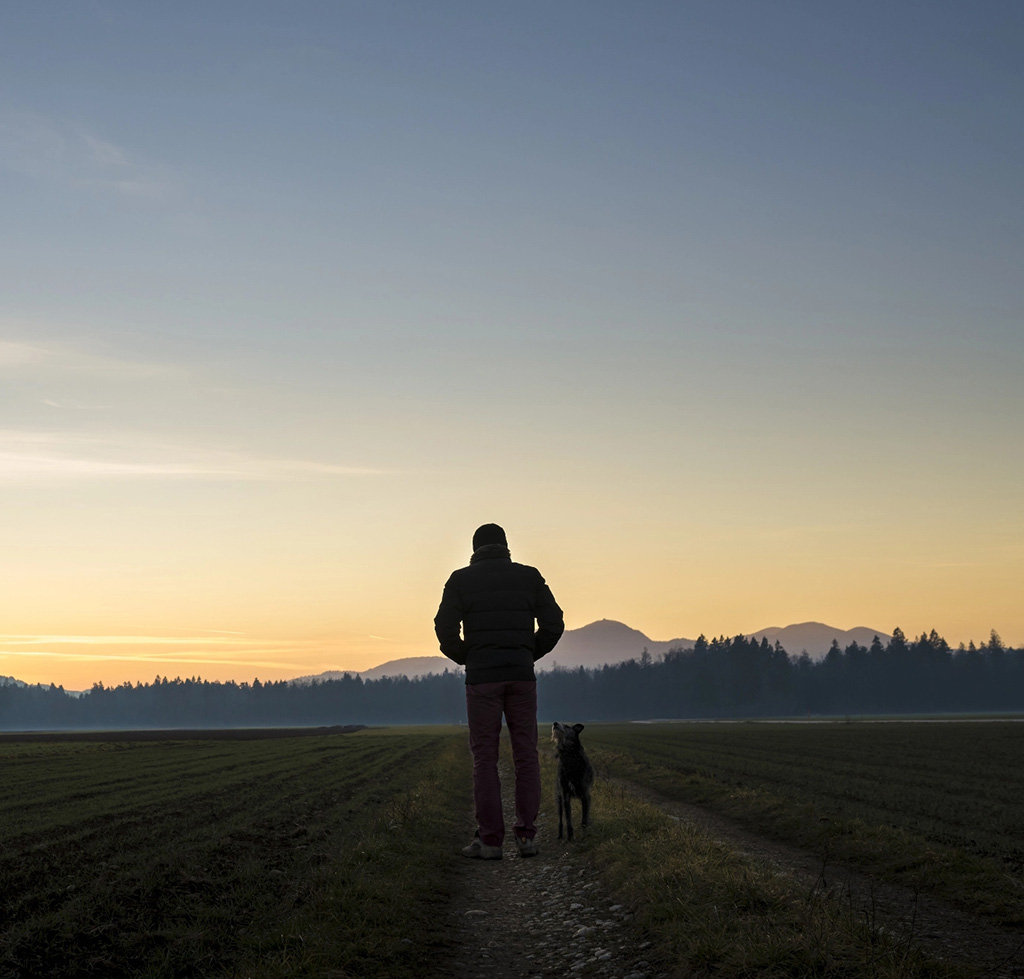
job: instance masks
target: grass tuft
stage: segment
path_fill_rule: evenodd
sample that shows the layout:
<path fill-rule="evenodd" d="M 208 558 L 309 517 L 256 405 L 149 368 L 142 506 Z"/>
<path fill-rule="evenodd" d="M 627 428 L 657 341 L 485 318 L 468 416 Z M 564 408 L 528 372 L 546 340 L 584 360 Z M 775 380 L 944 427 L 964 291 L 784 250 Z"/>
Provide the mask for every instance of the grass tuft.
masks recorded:
<path fill-rule="evenodd" d="M 808 893 L 792 880 L 718 842 L 691 825 L 678 822 L 656 808 L 605 782 L 599 783 L 598 817 L 579 849 L 602 870 L 611 887 L 633 908 L 638 937 L 660 950 L 659 968 L 674 976 L 839 979 L 951 979 L 968 974 L 952 965 L 938 963 L 860 920 L 831 895 L 818 890 Z"/>

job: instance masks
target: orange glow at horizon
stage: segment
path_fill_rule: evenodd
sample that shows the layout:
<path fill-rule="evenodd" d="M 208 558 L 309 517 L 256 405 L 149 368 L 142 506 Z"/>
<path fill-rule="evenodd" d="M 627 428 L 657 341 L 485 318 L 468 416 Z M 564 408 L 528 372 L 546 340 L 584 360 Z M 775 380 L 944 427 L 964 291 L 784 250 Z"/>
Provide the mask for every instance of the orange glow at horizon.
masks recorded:
<path fill-rule="evenodd" d="M 31 683 L 54 683 L 71 690 L 151 681 L 157 676 L 243 682 L 280 680 L 332 671 L 362 671 L 398 658 L 439 654 L 431 621 L 445 577 L 458 563 L 427 549 L 415 581 L 407 581 L 399 602 L 387 570 L 377 567 L 347 603 L 338 599 L 337 576 L 329 576 L 292 603 L 274 602 L 275 590 L 244 580 L 227 590 L 206 579 L 203 587 L 162 596 L 146 615 L 134 595 L 131 619 L 123 602 L 108 608 L 111 620 L 130 628 L 123 633 L 100 629 L 103 588 L 82 591 L 77 610 L 67 601 L 51 632 L 33 631 L 43 617 L 26 595 L 19 612 L 8 619 L 10 631 L 0 636 L 0 673 Z M 540 566 L 566 614 L 567 628 L 578 628 L 600 618 L 618 619 L 656 640 L 735 634 L 814 620 L 843 629 L 866 625 L 886 638 L 897 625 L 911 638 L 934 628 L 952 644 L 984 641 L 994 627 L 1009 646 L 1019 644 L 1024 630 L 1013 627 L 1019 613 L 1010 593 L 994 588 L 1008 568 L 971 569 L 967 576 L 953 568 L 920 569 L 897 591 L 891 583 L 907 573 L 904 561 L 887 571 L 883 562 L 872 579 L 859 566 L 820 573 L 810 560 L 783 562 L 775 551 L 749 551 L 742 569 L 710 551 L 691 549 L 690 566 L 683 568 L 671 550 L 657 558 L 620 552 L 615 564 L 645 570 L 627 579 L 599 566 L 596 554 L 541 541 L 517 554 L 512 533 L 513 557 Z M 249 588 L 266 601 L 255 602 Z"/>
<path fill-rule="evenodd" d="M 0 559 L 0 583 L 6 607 L 0 644 L 0 675 L 73 689 L 151 681 L 156 675 L 242 681 L 287 679 L 334 670 L 360 671 L 407 656 L 439 655 L 431 624 L 446 577 L 469 559 L 469 540 L 475 526 L 495 519 L 507 528 L 513 559 L 541 568 L 573 629 L 602 618 L 617 619 L 657 640 L 744 633 L 811 620 L 846 629 L 863 625 L 887 637 L 897 625 L 910 637 L 934 628 L 952 644 L 984 641 L 995 628 L 1009 646 L 1024 643 L 1024 616 L 1017 591 L 1024 549 L 1003 538 L 978 508 L 958 528 L 885 496 L 874 500 L 870 514 L 858 485 L 846 499 L 821 495 L 844 520 L 817 519 L 824 505 L 762 493 L 751 501 L 740 490 L 652 479 L 631 504 L 622 472 L 609 467 L 586 493 L 587 474 L 528 492 L 495 473 L 456 493 L 459 476 L 429 475 L 408 486 L 405 480 L 342 487 L 313 481 L 238 488 L 76 487 L 74 494 L 31 491 Z"/>

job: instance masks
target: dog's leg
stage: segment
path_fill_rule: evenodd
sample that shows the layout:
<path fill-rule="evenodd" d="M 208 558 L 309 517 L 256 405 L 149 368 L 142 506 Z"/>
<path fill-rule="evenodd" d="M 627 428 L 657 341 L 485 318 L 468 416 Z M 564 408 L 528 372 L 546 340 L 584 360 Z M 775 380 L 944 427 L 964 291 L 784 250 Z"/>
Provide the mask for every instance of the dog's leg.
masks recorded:
<path fill-rule="evenodd" d="M 558 838 L 560 841 L 563 837 L 563 794 L 560 787 L 556 793 L 558 817 Z"/>
<path fill-rule="evenodd" d="M 572 810 L 571 795 L 568 791 L 565 795 L 566 835 L 569 842 L 573 841 L 574 833 L 571 810 Z"/>

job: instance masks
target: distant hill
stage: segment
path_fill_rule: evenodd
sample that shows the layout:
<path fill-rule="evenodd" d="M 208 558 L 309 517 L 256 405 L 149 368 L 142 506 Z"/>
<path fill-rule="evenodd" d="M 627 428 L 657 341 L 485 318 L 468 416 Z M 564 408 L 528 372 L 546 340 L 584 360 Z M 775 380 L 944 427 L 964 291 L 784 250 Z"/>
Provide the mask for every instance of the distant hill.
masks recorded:
<path fill-rule="evenodd" d="M 566 631 L 554 650 L 537 664 L 540 669 L 550 669 L 555 665 L 574 669 L 580 666 L 591 669 L 640 657 L 645 647 L 654 659 L 671 649 L 692 647 L 694 640 L 682 638 L 665 641 L 654 641 L 640 631 L 614 620 L 602 619 L 577 629 Z"/>
<path fill-rule="evenodd" d="M 640 657 L 645 647 L 652 658 L 657 659 L 670 650 L 692 648 L 694 639 L 682 638 L 660 641 L 652 639 L 640 631 L 614 620 L 602 619 L 576 629 L 566 630 L 555 649 L 537 663 L 538 670 L 543 671 L 559 667 L 575 669 L 581 666 L 592 669 Z M 861 627 L 845 630 L 814 621 L 782 627 L 770 627 L 750 635 L 760 640 L 764 636 L 772 645 L 777 639 L 790 655 L 797 656 L 805 649 L 812 658 L 819 659 L 826 654 L 834 637 L 843 649 L 853 641 L 869 647 L 875 635 L 887 642 L 889 632 Z M 448 670 L 454 672 L 462 669 L 444 656 L 418 656 L 392 660 L 358 673 L 363 679 L 370 680 L 386 676 L 406 675 L 411 678 Z M 295 678 L 292 683 L 310 683 L 342 678 L 346 674 L 357 675 L 357 671 L 328 671 L 320 674 Z"/>
<path fill-rule="evenodd" d="M 361 677 L 365 680 L 377 679 L 386 676 L 392 676 L 405 675 L 411 678 L 434 673 L 439 674 L 447 670 L 452 673 L 463 669 L 445 656 L 419 656 L 392 660 L 360 673 Z"/>
<path fill-rule="evenodd" d="M 804 649 L 813 658 L 821 658 L 826 654 L 834 638 L 838 641 L 840 647 L 844 649 L 852 642 L 856 641 L 860 645 L 869 647 L 876 635 L 882 640 L 883 644 L 887 642 L 890 633 L 884 630 L 877 630 L 859 626 L 849 630 L 843 630 L 817 622 L 806 622 L 782 627 L 771 627 L 752 634 L 755 639 L 767 638 L 771 644 L 778 640 L 790 655 L 799 656 Z"/>
<path fill-rule="evenodd" d="M 652 640 L 644 634 L 619 622 L 604 619 L 574 630 L 567 630 L 553 652 L 538 662 L 538 670 L 552 669 L 555 665 L 574 669 L 581 666 L 591 669 L 639 657 L 646 646 L 652 657 L 658 657 L 671 648 L 692 646 L 693 640 L 681 639 L 661 642 Z M 386 676 L 406 675 L 410 678 L 435 673 L 462 671 L 460 667 L 444 656 L 418 656 L 391 660 L 365 671 L 327 671 L 321 674 L 298 677 L 290 682 L 301 684 L 339 679 L 347 673 L 371 680 Z"/>
<path fill-rule="evenodd" d="M 297 677 L 289 682 L 297 684 L 306 684 L 341 679 L 345 676 L 359 676 L 365 680 L 373 680 L 388 676 L 399 676 L 404 675 L 410 678 L 436 673 L 440 674 L 447 670 L 451 672 L 463 670 L 452 661 L 443 656 L 419 656 L 391 660 L 365 671 L 326 671 L 320 674 Z"/>

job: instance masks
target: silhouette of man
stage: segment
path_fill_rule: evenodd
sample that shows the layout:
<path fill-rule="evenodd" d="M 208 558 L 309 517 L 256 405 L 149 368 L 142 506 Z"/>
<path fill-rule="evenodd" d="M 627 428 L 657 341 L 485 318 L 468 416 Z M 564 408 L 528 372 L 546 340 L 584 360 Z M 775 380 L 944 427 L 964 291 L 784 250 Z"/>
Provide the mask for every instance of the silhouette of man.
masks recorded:
<path fill-rule="evenodd" d="M 537 708 L 535 662 L 553 649 L 564 631 L 563 614 L 538 569 L 512 562 L 504 530 L 496 524 L 484 524 L 473 534 L 471 564 L 450 574 L 434 622 L 441 652 L 466 669 L 466 694 L 477 830 L 474 840 L 461 851 L 467 858 L 501 859 L 505 830 L 497 765 L 503 714 L 509 731 L 515 771 L 515 840 L 520 856 L 529 857 L 539 852 L 534 838 L 541 791 L 537 741 Z"/>

